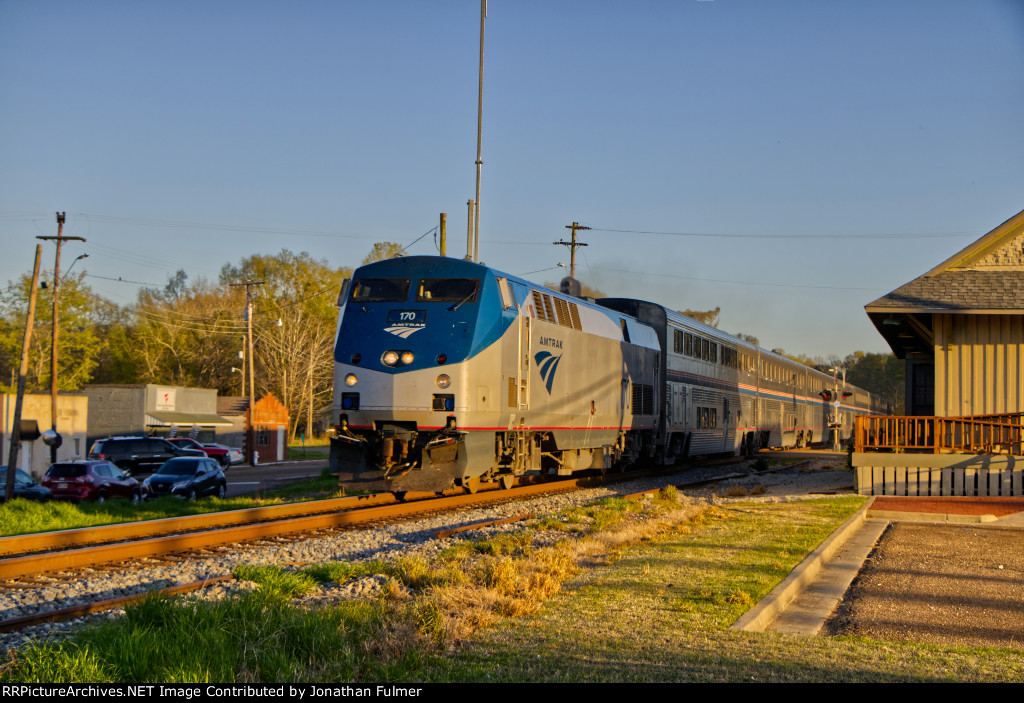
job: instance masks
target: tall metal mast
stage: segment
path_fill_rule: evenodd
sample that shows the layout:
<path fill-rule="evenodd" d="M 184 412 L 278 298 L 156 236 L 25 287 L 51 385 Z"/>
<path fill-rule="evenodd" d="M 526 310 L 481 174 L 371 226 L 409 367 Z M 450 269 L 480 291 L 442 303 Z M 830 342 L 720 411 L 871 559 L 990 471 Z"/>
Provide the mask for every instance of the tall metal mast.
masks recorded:
<path fill-rule="evenodd" d="M 479 233 L 481 176 L 482 164 L 482 110 L 483 88 L 485 19 L 487 14 L 487 0 L 481 0 L 480 43 L 479 70 L 478 103 L 478 123 L 476 169 L 476 185 L 475 196 L 473 249 L 470 253 L 471 260 L 479 262 Z"/>

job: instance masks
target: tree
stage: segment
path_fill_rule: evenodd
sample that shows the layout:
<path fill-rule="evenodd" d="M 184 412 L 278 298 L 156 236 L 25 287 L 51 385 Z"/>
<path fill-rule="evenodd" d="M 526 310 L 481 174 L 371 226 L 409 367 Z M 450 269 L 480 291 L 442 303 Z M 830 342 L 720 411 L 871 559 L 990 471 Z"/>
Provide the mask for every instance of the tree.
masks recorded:
<path fill-rule="evenodd" d="M 106 313 L 116 306 L 96 295 L 83 281 L 85 272 L 65 277 L 60 281 L 58 372 L 58 388 L 64 390 L 77 390 L 90 381 L 106 343 L 106 338 L 100 334 L 99 328 L 106 319 Z M 21 347 L 32 279 L 30 274 L 25 274 L 0 294 L 0 319 L 4 320 L 0 328 L 0 383 L 12 379 L 14 385 L 20 363 Z M 36 314 L 30 350 L 30 362 L 26 377 L 26 389 L 38 391 L 50 388 L 52 336 L 52 286 L 38 290 Z"/>
<path fill-rule="evenodd" d="M 880 396 L 891 405 L 893 414 L 903 414 L 905 406 L 905 362 L 898 359 L 892 354 L 877 354 L 858 351 L 846 357 L 843 364 L 847 371 L 846 379 L 850 383 Z"/>
<path fill-rule="evenodd" d="M 135 324 L 130 335 L 131 344 L 119 350 L 124 354 L 117 358 L 122 367 L 132 368 L 141 382 L 212 388 L 222 393 L 230 393 L 234 381 L 230 367 L 238 362 L 238 351 L 243 348 L 245 325 L 243 318 L 244 295 L 239 289 L 211 284 L 201 279 L 189 284 L 185 273 L 179 270 L 163 290 L 147 289 L 140 291 L 134 311 Z M 111 335 L 120 342 L 125 341 Z"/>
<path fill-rule="evenodd" d="M 221 284 L 250 280 L 265 282 L 257 288 L 255 323 L 257 329 L 254 346 L 256 385 L 257 395 L 272 391 L 290 411 L 290 433 L 293 438 L 301 426 L 310 433 L 319 408 L 331 402 L 333 390 L 333 346 L 338 313 L 336 302 L 343 280 L 351 276 L 351 268 L 333 268 L 324 260 L 313 259 L 306 251 L 298 254 L 283 249 L 277 256 L 257 255 L 245 259 L 237 266 L 225 265 L 221 271 Z M 379 243 L 373 251 L 384 252 L 399 245 Z"/>
<path fill-rule="evenodd" d="M 713 327 L 717 328 L 720 311 L 720 305 L 712 310 L 703 311 L 683 310 L 678 312 L 693 319 Z"/>
<path fill-rule="evenodd" d="M 368 255 L 362 260 L 362 265 L 366 265 L 372 263 L 388 259 L 400 257 L 404 255 L 405 246 L 392 242 L 379 242 L 374 244 L 372 249 Z"/>

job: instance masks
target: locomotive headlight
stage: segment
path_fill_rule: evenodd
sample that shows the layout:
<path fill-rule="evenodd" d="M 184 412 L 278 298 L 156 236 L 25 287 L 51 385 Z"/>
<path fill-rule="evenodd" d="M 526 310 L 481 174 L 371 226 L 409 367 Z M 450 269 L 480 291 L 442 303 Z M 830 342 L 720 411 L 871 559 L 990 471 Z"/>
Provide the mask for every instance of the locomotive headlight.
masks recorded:
<path fill-rule="evenodd" d="M 411 365 L 414 360 L 414 354 L 410 351 L 406 351 L 401 354 L 401 361 L 403 365 Z"/>
<path fill-rule="evenodd" d="M 436 384 L 439 388 L 443 389 L 447 389 L 451 384 L 451 378 L 446 374 L 440 374 L 436 380 Z"/>
<path fill-rule="evenodd" d="M 350 373 L 346 375 L 344 380 L 345 384 L 350 387 L 354 386 L 358 381 L 357 377 L 353 374 Z"/>
<path fill-rule="evenodd" d="M 382 359 L 383 363 L 388 366 L 396 366 L 398 363 L 400 358 L 398 352 L 392 351 L 388 351 L 384 353 Z"/>

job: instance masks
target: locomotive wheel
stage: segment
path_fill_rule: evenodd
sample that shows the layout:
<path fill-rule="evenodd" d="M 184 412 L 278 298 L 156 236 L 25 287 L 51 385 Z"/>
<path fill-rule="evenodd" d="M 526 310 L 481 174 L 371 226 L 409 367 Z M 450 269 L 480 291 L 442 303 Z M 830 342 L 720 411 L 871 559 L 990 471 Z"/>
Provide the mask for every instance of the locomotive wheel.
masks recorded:
<path fill-rule="evenodd" d="M 478 491 L 481 483 L 479 477 L 475 477 L 470 479 L 463 479 L 462 483 L 462 487 L 465 492 L 469 494 L 476 494 Z"/>
<path fill-rule="evenodd" d="M 406 491 L 393 491 L 392 493 L 396 500 L 404 502 L 406 494 Z"/>
<path fill-rule="evenodd" d="M 503 489 L 508 489 L 512 488 L 514 481 L 514 476 L 510 474 L 503 474 L 500 478 L 501 485 Z"/>

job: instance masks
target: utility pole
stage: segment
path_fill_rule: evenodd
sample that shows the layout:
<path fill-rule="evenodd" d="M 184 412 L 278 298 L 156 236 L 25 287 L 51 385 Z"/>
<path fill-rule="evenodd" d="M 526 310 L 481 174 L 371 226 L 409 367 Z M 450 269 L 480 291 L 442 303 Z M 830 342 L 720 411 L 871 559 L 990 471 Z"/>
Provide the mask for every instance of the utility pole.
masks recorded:
<path fill-rule="evenodd" d="M 29 299 L 29 307 L 26 322 L 17 388 L 15 410 L 13 418 L 5 490 L 5 501 L 12 500 L 21 438 L 21 418 L 32 331 L 34 320 L 41 260 L 42 244 L 37 244 L 35 256 L 34 268 Z"/>
<path fill-rule="evenodd" d="M 440 238 L 440 245 L 439 249 L 441 258 L 446 256 L 446 213 L 440 213 L 440 222 L 439 226 Z"/>
<path fill-rule="evenodd" d="M 252 323 L 253 312 L 252 291 L 252 285 L 264 285 L 265 281 L 247 281 L 247 282 L 229 285 L 236 286 L 246 286 L 246 308 L 247 336 L 249 388 L 247 414 L 246 449 L 246 460 L 252 467 L 254 459 L 254 447 L 255 433 L 253 425 L 253 413 L 255 400 L 254 385 L 254 365 Z"/>
<path fill-rule="evenodd" d="M 562 245 L 570 247 L 571 253 L 570 277 L 575 279 L 575 262 L 576 248 L 588 246 L 586 243 L 577 242 L 576 234 L 579 229 L 584 231 L 592 229 L 590 227 L 582 226 L 575 222 L 570 225 L 566 225 L 565 229 L 572 229 L 571 242 L 560 241 L 552 243 L 556 245 Z"/>
<path fill-rule="evenodd" d="M 64 241 L 71 240 L 87 241 L 81 237 L 66 237 L 61 234 L 65 220 L 65 212 L 57 212 L 56 216 L 58 227 L 57 237 L 37 236 L 39 240 L 56 240 L 56 254 L 53 291 L 52 293 L 53 303 L 51 353 L 51 429 L 56 436 L 50 445 L 51 463 L 57 463 L 57 450 L 60 444 L 59 435 L 57 435 L 57 391 L 58 329 L 59 293 L 59 276 L 61 249 Z"/>

